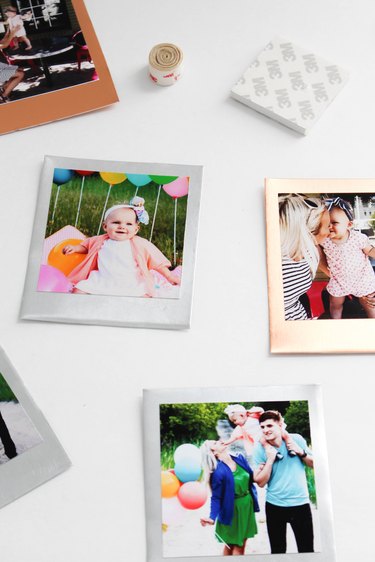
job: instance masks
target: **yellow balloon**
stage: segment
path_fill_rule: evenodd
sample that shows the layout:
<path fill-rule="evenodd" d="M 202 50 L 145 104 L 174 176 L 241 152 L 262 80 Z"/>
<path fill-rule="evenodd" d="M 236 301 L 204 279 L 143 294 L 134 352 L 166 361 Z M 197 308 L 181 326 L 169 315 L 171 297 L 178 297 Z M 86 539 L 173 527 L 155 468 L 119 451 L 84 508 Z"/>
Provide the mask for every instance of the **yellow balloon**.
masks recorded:
<path fill-rule="evenodd" d="M 63 254 L 63 248 L 67 245 L 78 245 L 83 241 L 80 239 L 66 239 L 55 246 L 50 252 L 48 256 L 47 263 L 52 266 L 56 268 L 66 275 L 69 275 L 71 271 L 83 261 L 87 256 L 86 254 L 80 254 L 76 253 L 70 254 Z"/>
<path fill-rule="evenodd" d="M 166 498 L 170 498 L 176 495 L 180 487 L 180 483 L 176 476 L 172 472 L 166 471 L 162 471 L 161 476 L 161 481 L 162 497 Z"/>
<path fill-rule="evenodd" d="M 102 179 L 106 182 L 111 185 L 115 185 L 121 183 L 125 181 L 127 177 L 124 173 L 104 172 L 100 172 L 100 175 Z"/>

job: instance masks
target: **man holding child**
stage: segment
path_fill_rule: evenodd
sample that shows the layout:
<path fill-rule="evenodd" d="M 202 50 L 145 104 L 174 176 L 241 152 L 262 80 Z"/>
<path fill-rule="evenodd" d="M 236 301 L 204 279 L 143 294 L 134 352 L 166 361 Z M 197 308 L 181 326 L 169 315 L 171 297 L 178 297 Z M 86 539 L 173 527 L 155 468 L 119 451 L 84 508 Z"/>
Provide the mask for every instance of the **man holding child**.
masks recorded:
<path fill-rule="evenodd" d="M 287 443 L 282 439 L 283 425 L 283 419 L 280 413 L 269 409 L 260 416 L 259 423 L 265 439 L 272 447 L 264 447 L 259 443 L 255 446 L 254 457 L 255 470 L 253 479 L 261 488 L 267 484 L 266 501 L 266 514 L 268 535 L 272 553 L 286 553 L 286 533 L 287 523 L 290 523 L 295 536 L 298 552 L 313 552 L 313 525 L 305 469 L 305 465 L 313 467 L 312 453 L 308 448 L 305 440 L 300 434 L 291 434 Z"/>

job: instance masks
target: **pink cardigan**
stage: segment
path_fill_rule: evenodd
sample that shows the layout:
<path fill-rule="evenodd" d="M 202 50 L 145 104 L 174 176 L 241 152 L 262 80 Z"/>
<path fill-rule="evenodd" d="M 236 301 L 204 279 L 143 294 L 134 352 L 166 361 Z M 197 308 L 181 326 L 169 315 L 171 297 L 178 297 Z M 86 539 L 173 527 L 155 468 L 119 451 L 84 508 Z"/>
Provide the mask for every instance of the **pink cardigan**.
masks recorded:
<path fill-rule="evenodd" d="M 171 263 L 154 244 L 143 238 L 136 236 L 130 240 L 133 256 L 138 268 L 140 278 L 145 281 L 147 294 L 153 297 L 155 293 L 153 276 L 150 272 L 151 269 L 158 271 L 162 267 L 170 267 Z M 75 267 L 67 277 L 74 285 L 80 281 L 88 278 L 91 271 L 98 269 L 98 253 L 105 241 L 110 238 L 105 233 L 104 235 L 96 236 L 82 240 L 80 244 L 89 250 L 83 261 L 79 265 Z"/>

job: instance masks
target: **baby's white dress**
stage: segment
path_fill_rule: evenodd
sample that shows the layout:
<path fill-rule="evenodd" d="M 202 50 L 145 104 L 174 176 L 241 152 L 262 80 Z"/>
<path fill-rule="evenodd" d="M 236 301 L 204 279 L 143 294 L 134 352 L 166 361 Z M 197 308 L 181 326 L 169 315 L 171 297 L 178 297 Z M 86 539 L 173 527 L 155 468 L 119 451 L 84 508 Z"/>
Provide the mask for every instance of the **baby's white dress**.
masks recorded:
<path fill-rule="evenodd" d="M 19 30 L 16 32 L 15 37 L 19 38 L 20 37 L 26 36 L 26 31 L 24 25 L 23 18 L 19 15 L 17 15 L 13 17 L 8 19 L 9 25 L 9 29 L 11 30 L 15 28 L 17 26 L 21 26 Z"/>
<path fill-rule="evenodd" d="M 86 280 L 80 281 L 76 284 L 76 288 L 86 293 L 104 295 L 127 296 L 144 296 L 146 292 L 145 284 L 139 278 L 137 270 L 137 266 L 133 256 L 130 240 L 118 241 L 106 239 L 98 253 L 98 270 L 91 271 L 89 276 Z"/>

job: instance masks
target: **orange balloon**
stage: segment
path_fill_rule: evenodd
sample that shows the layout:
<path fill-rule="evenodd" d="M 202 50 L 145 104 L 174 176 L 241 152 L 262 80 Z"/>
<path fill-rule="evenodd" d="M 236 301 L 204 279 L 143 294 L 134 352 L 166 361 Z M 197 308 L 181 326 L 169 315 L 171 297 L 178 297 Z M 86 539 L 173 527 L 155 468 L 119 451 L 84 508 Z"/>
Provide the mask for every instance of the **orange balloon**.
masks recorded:
<path fill-rule="evenodd" d="M 168 471 L 162 471 L 161 476 L 161 483 L 162 497 L 166 498 L 170 498 L 176 495 L 180 487 L 180 483 L 177 477 L 172 472 Z"/>
<path fill-rule="evenodd" d="M 83 241 L 80 239 L 67 239 L 57 244 L 49 253 L 47 263 L 52 266 L 56 268 L 66 275 L 69 275 L 72 270 L 77 266 L 86 258 L 86 254 L 75 253 L 67 255 L 63 254 L 62 249 L 67 245 L 78 245 Z"/>

